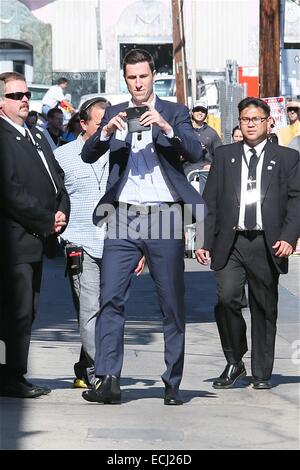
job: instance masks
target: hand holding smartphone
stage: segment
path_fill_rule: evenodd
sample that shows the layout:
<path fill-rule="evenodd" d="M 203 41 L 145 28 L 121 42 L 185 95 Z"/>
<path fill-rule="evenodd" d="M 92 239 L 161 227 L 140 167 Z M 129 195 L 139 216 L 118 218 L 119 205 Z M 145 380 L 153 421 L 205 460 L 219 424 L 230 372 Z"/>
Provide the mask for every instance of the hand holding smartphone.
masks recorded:
<path fill-rule="evenodd" d="M 126 115 L 127 113 L 128 131 L 131 132 L 141 132 L 145 131 L 150 130 L 151 126 L 145 126 L 141 125 L 139 120 L 142 115 L 149 110 L 148 106 L 138 106 L 136 107 L 129 107 L 125 109 Z"/>

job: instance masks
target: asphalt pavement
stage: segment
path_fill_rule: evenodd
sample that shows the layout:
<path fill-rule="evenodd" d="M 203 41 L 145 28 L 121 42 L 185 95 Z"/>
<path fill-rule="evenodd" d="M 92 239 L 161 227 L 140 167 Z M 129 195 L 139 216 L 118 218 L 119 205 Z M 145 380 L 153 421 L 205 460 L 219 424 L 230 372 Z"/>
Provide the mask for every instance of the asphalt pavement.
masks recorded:
<path fill-rule="evenodd" d="M 0 398 L 0 449 L 72 449 L 133 450 L 146 449 L 151 451 L 209 449 L 299 449 L 299 390 L 300 346 L 299 323 L 299 278 L 300 256 L 290 258 L 290 273 L 280 278 L 280 300 L 275 364 L 272 390 L 254 390 L 251 385 L 250 352 L 244 357 L 248 376 L 230 390 L 214 390 L 211 383 L 223 370 L 225 363 L 214 318 L 215 288 L 213 273 L 193 260 L 186 260 L 186 286 L 187 324 L 185 369 L 181 389 L 185 404 L 178 407 L 163 406 L 163 386 L 160 376 L 164 370 L 161 316 L 153 283 L 148 273 L 133 280 L 129 302 L 126 308 L 128 318 L 125 335 L 125 357 L 121 383 L 123 400 L 121 405 L 105 405 L 88 403 L 81 398 L 81 390 L 73 388 L 73 365 L 78 357 L 80 346 L 77 325 L 68 283 L 64 275 L 64 259 L 60 258 L 45 262 L 39 315 L 34 325 L 30 355 L 29 377 L 31 381 L 50 386 L 53 391 L 50 395 L 28 400 L 8 398 Z M 245 308 L 244 313 L 250 337 L 250 312 Z"/>

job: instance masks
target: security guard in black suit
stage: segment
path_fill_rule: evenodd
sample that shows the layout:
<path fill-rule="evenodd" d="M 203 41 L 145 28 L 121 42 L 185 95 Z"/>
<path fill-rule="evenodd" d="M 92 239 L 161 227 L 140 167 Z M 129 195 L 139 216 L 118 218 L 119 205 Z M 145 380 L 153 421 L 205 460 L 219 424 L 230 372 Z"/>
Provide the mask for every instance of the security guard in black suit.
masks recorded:
<path fill-rule="evenodd" d="M 196 255 L 199 263 L 206 264 L 211 256 L 211 267 L 215 272 L 217 283 L 218 302 L 215 308 L 215 314 L 223 349 L 227 362 L 224 372 L 212 385 L 216 388 L 231 388 L 236 380 L 247 374 L 242 359 L 247 350 L 246 325 L 241 312 L 241 296 L 246 280 L 248 281 L 252 332 L 252 373 L 255 389 L 269 389 L 274 359 L 278 295 L 278 277 L 288 271 L 288 257 L 292 252 L 299 234 L 300 183 L 299 152 L 267 142 L 267 127 L 270 116 L 270 107 L 263 101 L 257 98 L 247 97 L 239 103 L 239 120 L 244 142 L 218 147 L 203 196 L 208 206 L 208 213 L 205 222 L 205 238 L 203 248 L 197 250 Z"/>
<path fill-rule="evenodd" d="M 25 378 L 30 341 L 32 323 L 35 317 L 41 281 L 43 252 L 51 246 L 58 235 L 66 225 L 69 212 L 69 199 L 63 184 L 62 173 L 43 134 L 36 129 L 30 131 L 23 126 L 28 113 L 30 94 L 23 76 L 13 72 L 0 74 L 0 210 L 1 269 L 0 316 L 0 338 L 5 347 L 6 356 L 0 367 L 0 396 L 8 396 L 24 398 L 32 398 L 49 393 L 50 389 L 31 384 Z"/>

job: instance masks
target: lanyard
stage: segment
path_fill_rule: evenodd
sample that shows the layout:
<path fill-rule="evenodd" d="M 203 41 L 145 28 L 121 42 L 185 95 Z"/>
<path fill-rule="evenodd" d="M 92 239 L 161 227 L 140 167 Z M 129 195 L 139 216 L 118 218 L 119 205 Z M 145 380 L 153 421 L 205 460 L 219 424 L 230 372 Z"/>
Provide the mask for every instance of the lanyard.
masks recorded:
<path fill-rule="evenodd" d="M 256 152 L 252 154 L 251 158 L 250 156 L 249 164 L 246 158 L 244 148 L 243 149 L 243 158 L 246 165 L 248 169 L 247 186 L 247 192 L 249 191 L 251 192 L 256 189 L 256 169 L 260 158 L 265 148 L 265 145 L 258 156 Z M 253 157 L 252 156 L 255 158 L 254 161 L 250 159 Z M 250 163 L 251 161 L 251 165 L 250 167 Z"/>
<path fill-rule="evenodd" d="M 258 164 L 260 158 L 265 149 L 265 146 L 264 146 L 259 155 L 256 156 L 255 162 L 252 168 L 251 169 L 251 176 L 256 170 L 256 168 Z M 248 169 L 248 171 L 250 171 L 249 166 L 249 164 L 246 157 L 245 152 L 243 147 L 242 155 L 245 163 Z"/>
<path fill-rule="evenodd" d="M 98 184 L 98 190 L 101 191 L 101 184 L 108 161 L 107 162 L 106 161 L 101 169 L 101 174 L 100 179 L 98 176 L 93 166 L 93 164 L 90 164 L 91 168 L 92 168 L 93 172 Z"/>

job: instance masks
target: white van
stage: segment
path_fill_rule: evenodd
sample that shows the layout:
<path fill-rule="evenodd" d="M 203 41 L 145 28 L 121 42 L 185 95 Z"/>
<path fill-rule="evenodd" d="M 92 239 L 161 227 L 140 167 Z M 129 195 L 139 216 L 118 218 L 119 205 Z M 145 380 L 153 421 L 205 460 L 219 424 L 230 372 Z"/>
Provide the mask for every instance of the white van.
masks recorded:
<path fill-rule="evenodd" d="M 157 75 L 154 82 L 154 91 L 156 95 L 163 99 L 174 102 L 177 102 L 176 93 L 176 81 L 175 76 L 171 75 Z M 189 109 L 191 106 L 191 80 L 189 77 L 188 82 L 188 103 Z"/>
<path fill-rule="evenodd" d="M 29 106 L 30 111 L 36 111 L 41 114 L 42 108 L 42 100 L 46 92 L 47 92 L 51 85 L 37 84 L 30 84 L 29 83 L 28 88 L 31 93 L 30 105 Z"/>

